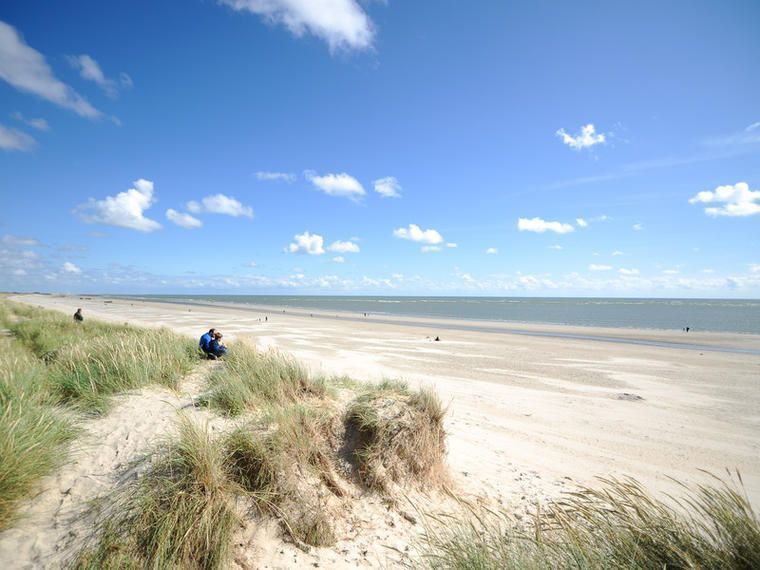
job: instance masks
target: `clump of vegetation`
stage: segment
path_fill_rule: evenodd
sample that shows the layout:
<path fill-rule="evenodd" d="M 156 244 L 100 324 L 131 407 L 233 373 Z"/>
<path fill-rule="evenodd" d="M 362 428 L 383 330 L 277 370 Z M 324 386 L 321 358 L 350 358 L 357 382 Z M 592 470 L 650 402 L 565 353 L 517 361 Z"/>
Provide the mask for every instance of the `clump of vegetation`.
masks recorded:
<path fill-rule="evenodd" d="M 10 339 L 0 339 L 0 530 L 12 525 L 15 508 L 19 500 L 26 497 L 41 478 L 55 471 L 64 461 L 68 444 L 76 437 L 77 432 L 73 420 L 49 404 L 49 395 L 39 388 L 45 381 L 45 367 L 21 347 L 12 345 Z"/>
<path fill-rule="evenodd" d="M 239 493 L 227 475 L 222 447 L 210 438 L 208 431 L 183 419 L 177 441 L 165 444 L 155 455 L 155 461 L 143 476 L 119 489 L 99 518 L 97 544 L 85 549 L 80 555 L 74 566 L 81 569 L 120 568 L 183 568 L 212 569 L 225 567 L 229 553 L 232 535 L 239 522 L 234 506 L 234 496 Z"/>
<path fill-rule="evenodd" d="M 225 357 L 224 366 L 215 370 L 210 379 L 211 388 L 208 398 L 210 405 L 228 415 L 235 416 L 264 404 L 284 404 L 296 402 L 309 397 L 322 398 L 326 392 L 326 384 L 323 378 L 312 378 L 302 364 L 292 357 L 274 352 L 259 353 L 256 349 L 238 342 Z"/>
<path fill-rule="evenodd" d="M 437 395 L 427 388 L 413 393 L 404 382 L 386 381 L 369 389 L 350 404 L 345 416 L 347 435 L 352 439 L 351 450 L 361 478 L 368 487 L 383 491 L 390 491 L 393 483 L 412 481 L 424 485 L 433 485 L 443 483 L 445 479 L 445 431 L 443 425 L 445 411 Z"/>
<path fill-rule="evenodd" d="M 11 525 L 17 501 L 28 496 L 42 477 L 53 472 L 66 461 L 68 445 L 77 435 L 75 416 L 61 406 L 101 413 L 107 411 L 112 394 L 156 383 L 173 387 L 198 359 L 196 347 L 192 341 L 166 330 L 145 330 L 90 321 L 76 324 L 70 317 L 2 299 L 0 303 L 0 323 L 3 328 L 0 340 L 0 528 Z"/>
<path fill-rule="evenodd" d="M 335 430 L 336 411 L 325 407 L 321 408 L 292 405 L 272 408 L 259 419 L 237 429 L 226 438 L 225 445 L 228 457 L 228 470 L 234 481 L 248 493 L 261 513 L 272 516 L 279 520 L 283 528 L 295 541 L 314 546 L 327 546 L 336 542 L 330 506 L 334 499 L 345 495 L 344 486 L 336 472 L 332 442 Z"/>
<path fill-rule="evenodd" d="M 669 497 L 664 500 L 651 496 L 634 480 L 603 479 L 600 489 L 583 488 L 566 499 L 541 508 L 537 506 L 529 523 L 522 523 L 506 513 L 471 512 L 466 516 L 435 517 L 429 522 L 418 562 L 411 565 L 418 568 L 459 569 L 548 568 L 605 570 L 610 568 L 649 569 L 681 569 L 686 568 L 744 570 L 760 567 L 760 523 L 748 500 L 734 484 L 722 482 L 690 488 L 684 487 L 685 497 L 678 500 Z"/>

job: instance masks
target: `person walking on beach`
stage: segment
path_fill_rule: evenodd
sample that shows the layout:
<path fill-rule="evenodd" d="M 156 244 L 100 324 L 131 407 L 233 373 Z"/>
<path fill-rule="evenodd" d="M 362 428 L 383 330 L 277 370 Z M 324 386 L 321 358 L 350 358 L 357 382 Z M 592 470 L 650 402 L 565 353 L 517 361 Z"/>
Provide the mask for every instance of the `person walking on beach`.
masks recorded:
<path fill-rule="evenodd" d="M 210 342 L 208 346 L 208 351 L 207 351 L 209 359 L 216 359 L 226 354 L 228 349 L 220 342 L 223 337 L 222 333 L 217 331 L 218 332 L 214 332 L 213 337 Z"/>
<path fill-rule="evenodd" d="M 215 333 L 215 329 L 211 328 L 208 332 L 204 333 L 200 338 L 199 345 L 200 349 L 206 354 L 210 353 L 209 352 L 209 346 L 212 339 Z"/>
<path fill-rule="evenodd" d="M 75 313 L 74 312 L 73 319 L 77 322 L 83 322 L 84 319 L 81 308 L 78 308 Z"/>

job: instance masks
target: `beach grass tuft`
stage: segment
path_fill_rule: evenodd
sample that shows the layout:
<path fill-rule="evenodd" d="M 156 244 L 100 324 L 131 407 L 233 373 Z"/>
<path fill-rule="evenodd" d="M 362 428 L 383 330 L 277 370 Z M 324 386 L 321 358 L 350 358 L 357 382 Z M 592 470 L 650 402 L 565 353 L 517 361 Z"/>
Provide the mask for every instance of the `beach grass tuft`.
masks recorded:
<path fill-rule="evenodd" d="M 166 443 L 155 454 L 152 464 L 144 475 L 119 489 L 99 518 L 97 544 L 83 550 L 74 566 L 83 569 L 124 567 L 147 568 L 182 568 L 213 569 L 225 567 L 228 560 L 232 535 L 239 522 L 234 506 L 234 497 L 238 492 L 227 475 L 222 447 L 210 437 L 208 431 L 182 418 L 177 439 Z"/>
<path fill-rule="evenodd" d="M 393 483 L 414 482 L 426 486 L 445 483 L 445 431 L 443 427 L 444 409 L 437 395 L 431 390 L 410 391 L 405 383 L 393 380 L 385 380 L 379 384 L 372 386 L 350 403 L 345 415 L 346 432 L 355 440 L 352 452 L 360 477 L 368 487 L 388 492 Z"/>
<path fill-rule="evenodd" d="M 428 520 L 419 559 L 410 566 L 420 568 L 453 569 L 542 568 L 603 570 L 608 568 L 645 569 L 681 569 L 686 568 L 744 570 L 760 567 L 760 523 L 748 500 L 741 490 L 741 483 L 718 480 L 713 485 L 683 486 L 683 498 L 653 497 L 635 479 L 602 479 L 599 488 L 584 487 L 565 498 L 545 506 L 535 505 L 533 515 L 527 522 L 518 520 L 510 514 L 470 509 L 459 515 L 435 516 Z"/>
<path fill-rule="evenodd" d="M 211 391 L 208 395 L 208 401 L 212 407 L 230 416 L 237 416 L 258 406 L 270 403 L 292 403 L 308 397 L 322 398 L 327 392 L 325 379 L 312 377 L 301 363 L 290 356 L 271 351 L 263 353 L 243 343 L 237 343 L 231 347 L 224 360 L 224 365 L 213 372 L 210 378 Z"/>

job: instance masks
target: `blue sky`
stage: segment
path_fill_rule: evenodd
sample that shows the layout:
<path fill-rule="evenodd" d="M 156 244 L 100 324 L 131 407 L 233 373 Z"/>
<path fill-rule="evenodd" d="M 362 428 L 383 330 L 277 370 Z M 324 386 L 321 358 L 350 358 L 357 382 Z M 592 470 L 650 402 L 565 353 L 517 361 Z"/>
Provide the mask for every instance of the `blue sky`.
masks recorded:
<path fill-rule="evenodd" d="M 0 5 L 0 241 L 0 289 L 81 292 L 374 294 L 707 297 L 760 297 L 760 5 L 757 1 L 572 2 L 281 0 L 222 0 L 37 2 L 18 0 Z"/>

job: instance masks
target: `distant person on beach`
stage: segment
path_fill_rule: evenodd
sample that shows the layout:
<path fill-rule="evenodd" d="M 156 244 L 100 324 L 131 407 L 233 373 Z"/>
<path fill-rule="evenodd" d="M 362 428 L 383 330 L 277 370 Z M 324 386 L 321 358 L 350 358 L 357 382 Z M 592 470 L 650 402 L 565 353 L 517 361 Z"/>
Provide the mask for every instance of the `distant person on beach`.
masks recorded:
<path fill-rule="evenodd" d="M 78 322 L 83 322 L 84 319 L 81 308 L 78 308 L 74 314 L 73 319 Z"/>
<path fill-rule="evenodd" d="M 223 337 L 222 333 L 218 331 L 214 333 L 213 337 L 210 342 L 208 348 L 208 357 L 211 359 L 216 359 L 226 354 L 228 349 L 220 342 Z"/>
<path fill-rule="evenodd" d="M 212 339 L 215 333 L 215 329 L 211 328 L 208 332 L 205 333 L 200 337 L 199 346 L 202 351 L 207 354 L 209 353 L 209 346 Z"/>

